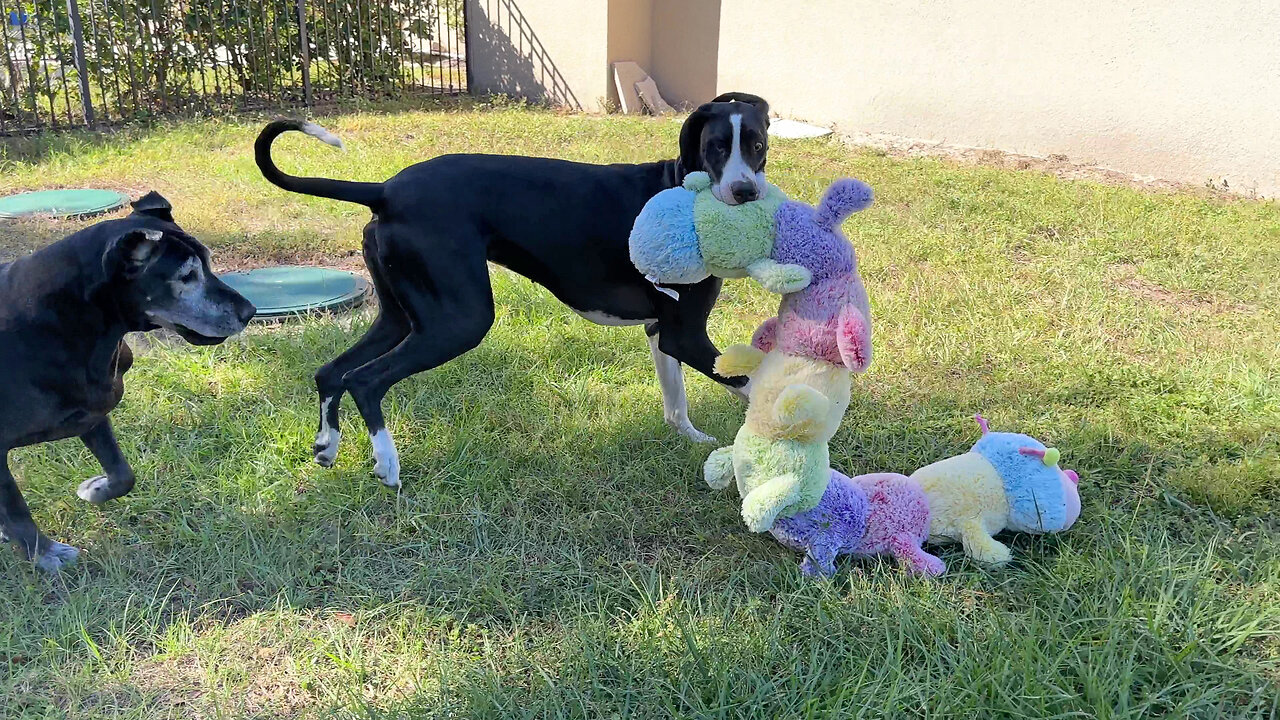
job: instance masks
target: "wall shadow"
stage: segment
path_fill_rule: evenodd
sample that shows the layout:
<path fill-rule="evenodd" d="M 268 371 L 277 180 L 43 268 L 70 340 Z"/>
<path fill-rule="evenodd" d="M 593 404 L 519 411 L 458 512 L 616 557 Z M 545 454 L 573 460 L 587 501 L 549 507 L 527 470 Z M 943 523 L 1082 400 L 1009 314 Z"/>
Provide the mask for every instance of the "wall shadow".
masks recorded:
<path fill-rule="evenodd" d="M 468 59 L 474 84 L 472 92 L 507 95 L 582 110 L 582 105 L 525 16 L 512 0 L 471 0 L 467 26 L 470 42 Z"/>

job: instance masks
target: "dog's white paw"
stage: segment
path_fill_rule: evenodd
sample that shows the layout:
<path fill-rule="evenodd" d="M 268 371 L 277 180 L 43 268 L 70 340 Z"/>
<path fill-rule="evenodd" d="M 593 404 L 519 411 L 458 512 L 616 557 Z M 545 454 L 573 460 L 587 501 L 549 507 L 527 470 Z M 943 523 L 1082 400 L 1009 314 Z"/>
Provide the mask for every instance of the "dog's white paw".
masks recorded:
<path fill-rule="evenodd" d="M 105 475 L 99 475 L 82 482 L 78 487 L 76 493 L 80 499 L 95 504 L 102 504 L 113 498 L 110 492 L 110 478 Z"/>
<path fill-rule="evenodd" d="M 749 402 L 752 382 L 749 378 L 747 383 L 741 387 L 735 387 L 728 385 L 722 385 L 730 395 L 739 400 L 745 402 Z"/>
<path fill-rule="evenodd" d="M 49 546 L 39 557 L 36 561 L 36 565 L 46 572 L 53 573 L 59 572 L 64 567 L 73 564 L 79 555 L 79 550 L 72 546 L 52 541 Z"/>
<path fill-rule="evenodd" d="M 322 430 L 317 433 L 313 446 L 313 453 L 314 461 L 319 465 L 326 468 L 332 467 L 336 461 L 342 434 L 337 430 L 331 428 Z"/>
<path fill-rule="evenodd" d="M 717 444 L 718 440 L 715 437 L 699 431 L 689 420 L 685 419 L 683 421 L 675 420 L 669 420 L 667 421 L 679 434 L 696 443 L 705 444 Z"/>
<path fill-rule="evenodd" d="M 400 483 L 400 463 L 394 442 L 385 428 L 371 436 L 374 464 L 373 474 L 385 485 L 389 487 L 398 487 Z"/>

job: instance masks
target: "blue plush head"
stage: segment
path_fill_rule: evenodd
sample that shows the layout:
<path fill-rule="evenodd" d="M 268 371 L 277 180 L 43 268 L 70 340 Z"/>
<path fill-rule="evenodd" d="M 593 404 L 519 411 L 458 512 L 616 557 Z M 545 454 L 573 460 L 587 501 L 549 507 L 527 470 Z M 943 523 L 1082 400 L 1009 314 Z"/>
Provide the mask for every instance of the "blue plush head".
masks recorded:
<path fill-rule="evenodd" d="M 1019 531 L 1033 533 L 1047 533 L 1064 531 L 1074 523 L 1080 513 L 1080 502 L 1077 487 L 1078 477 L 1074 471 L 1058 468 L 1059 452 L 1056 448 L 1049 448 L 1036 439 L 1024 434 L 987 431 L 985 421 L 979 418 L 984 430 L 984 436 L 973 446 L 972 451 L 982 455 L 996 470 L 1002 480 L 1010 509 L 1009 528 Z"/>
<path fill-rule="evenodd" d="M 660 192 L 648 201 L 639 214 L 633 226 L 629 244 L 632 263 L 651 281 L 660 281 L 665 284 L 693 284 L 706 279 L 709 274 L 700 251 L 699 240 L 694 223 L 694 204 L 698 193 L 683 187 L 674 187 Z"/>

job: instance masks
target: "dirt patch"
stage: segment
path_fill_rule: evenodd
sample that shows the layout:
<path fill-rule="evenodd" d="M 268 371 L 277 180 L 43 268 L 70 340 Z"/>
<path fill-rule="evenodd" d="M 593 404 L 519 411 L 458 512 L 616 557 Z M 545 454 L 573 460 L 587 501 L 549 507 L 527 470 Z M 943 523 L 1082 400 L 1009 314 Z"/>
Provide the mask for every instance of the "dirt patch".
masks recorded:
<path fill-rule="evenodd" d="M 1248 313 L 1254 309 L 1249 306 L 1215 294 L 1170 290 L 1139 276 L 1137 266 L 1124 264 L 1113 267 L 1112 275 L 1117 285 L 1135 296 L 1148 302 L 1183 311 L 1193 311 L 1213 314 Z"/>
<path fill-rule="evenodd" d="M 1031 156 L 991 149 L 956 146 L 941 143 L 882 134 L 854 133 L 836 135 L 840 140 L 851 146 L 876 148 L 893 157 L 913 158 L 918 157 L 938 158 L 964 165 L 991 167 L 1013 170 L 1044 172 L 1066 180 L 1086 180 L 1114 186 L 1132 187 L 1148 191 L 1191 193 L 1208 197 L 1228 198 L 1252 195 L 1232 192 L 1224 188 L 1186 183 L 1127 173 L 1112 169 L 1073 161 L 1064 155 L 1052 154 L 1046 157 Z"/>
<path fill-rule="evenodd" d="M 309 252 L 273 252 L 241 255 L 232 250 L 215 251 L 213 267 L 219 273 L 247 270 L 262 267 L 282 265 L 294 265 L 317 266 L 353 272 L 368 278 L 368 274 L 361 253 L 354 250 L 335 253 Z"/>

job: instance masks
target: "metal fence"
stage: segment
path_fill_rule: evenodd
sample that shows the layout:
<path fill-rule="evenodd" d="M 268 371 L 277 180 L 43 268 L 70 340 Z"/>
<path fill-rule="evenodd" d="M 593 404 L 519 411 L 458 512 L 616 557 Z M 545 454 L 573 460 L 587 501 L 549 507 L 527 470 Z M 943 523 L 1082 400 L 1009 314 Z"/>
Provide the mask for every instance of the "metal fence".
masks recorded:
<path fill-rule="evenodd" d="M 466 91 L 465 8 L 463 0 L 0 0 L 6 32 L 0 52 L 0 135 L 117 122 L 187 112 L 321 105 L 349 98 L 386 99 L 415 94 L 452 94 Z"/>

